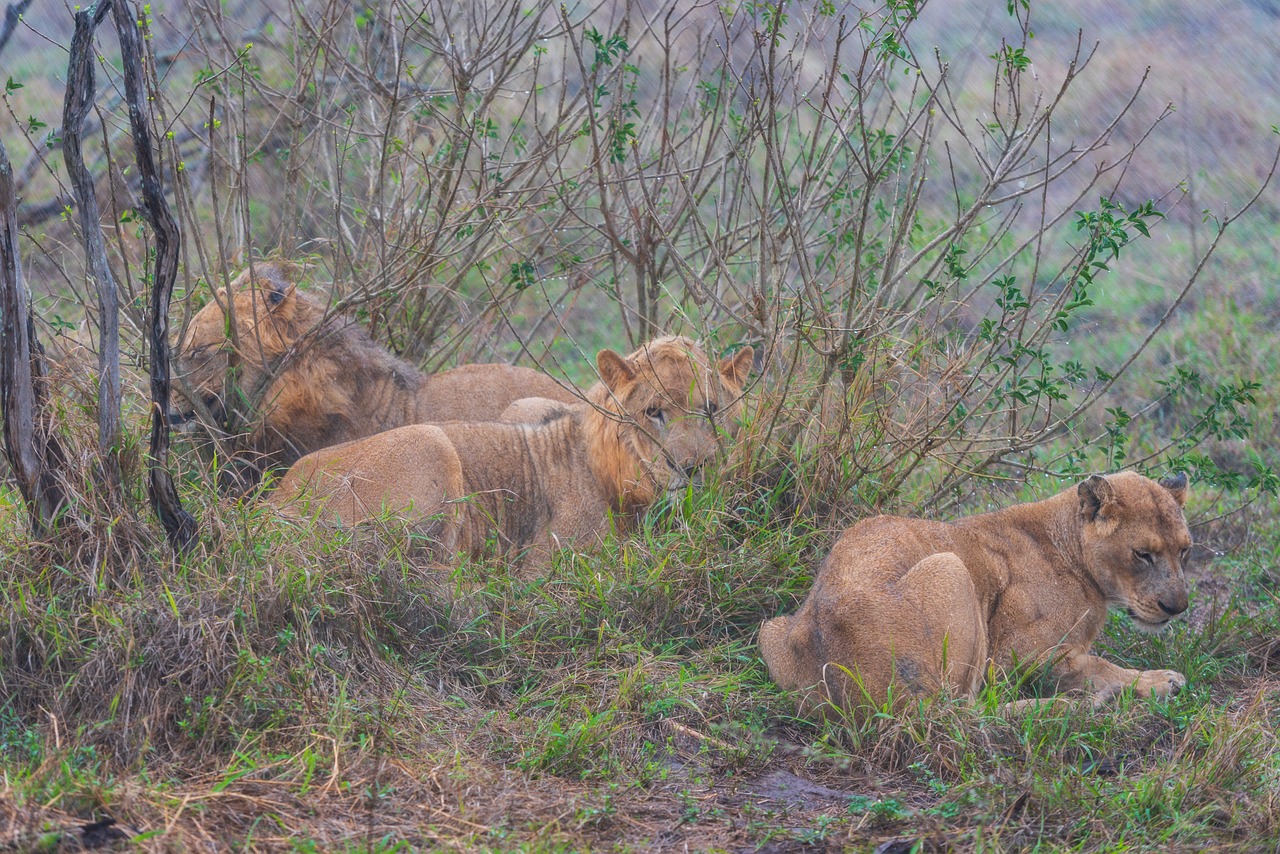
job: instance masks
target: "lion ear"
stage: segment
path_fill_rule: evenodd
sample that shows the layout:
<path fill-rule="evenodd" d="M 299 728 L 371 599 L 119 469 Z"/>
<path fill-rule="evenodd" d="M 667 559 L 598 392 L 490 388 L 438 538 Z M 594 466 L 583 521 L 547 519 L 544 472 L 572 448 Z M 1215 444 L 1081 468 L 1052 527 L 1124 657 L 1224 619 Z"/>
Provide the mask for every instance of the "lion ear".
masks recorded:
<path fill-rule="evenodd" d="M 267 311 L 280 317 L 288 316 L 295 304 L 296 284 L 284 275 L 278 265 L 259 262 L 251 265 L 232 283 L 233 287 L 245 282 L 250 293 L 260 291 Z"/>
<path fill-rule="evenodd" d="M 739 349 L 733 356 L 722 359 L 718 364 L 718 370 L 724 380 L 738 387 L 744 385 L 753 366 L 754 358 L 754 349 L 748 345 Z"/>
<path fill-rule="evenodd" d="M 277 309 L 287 301 L 291 301 L 294 297 L 296 292 L 296 284 L 273 278 L 267 281 L 265 291 L 267 305 L 273 311 Z"/>
<path fill-rule="evenodd" d="M 1160 480 L 1158 484 L 1168 490 L 1178 505 L 1183 506 L 1186 500 L 1188 492 L 1188 476 L 1183 472 Z"/>
<path fill-rule="evenodd" d="M 597 366 L 601 379 L 610 390 L 616 392 L 626 383 L 635 379 L 636 372 L 623 356 L 609 349 L 601 349 L 597 355 Z"/>
<path fill-rule="evenodd" d="M 1077 492 L 1081 514 L 1086 521 L 1094 521 L 1106 506 L 1114 500 L 1114 495 L 1111 485 L 1103 476 L 1093 475 L 1078 485 Z"/>

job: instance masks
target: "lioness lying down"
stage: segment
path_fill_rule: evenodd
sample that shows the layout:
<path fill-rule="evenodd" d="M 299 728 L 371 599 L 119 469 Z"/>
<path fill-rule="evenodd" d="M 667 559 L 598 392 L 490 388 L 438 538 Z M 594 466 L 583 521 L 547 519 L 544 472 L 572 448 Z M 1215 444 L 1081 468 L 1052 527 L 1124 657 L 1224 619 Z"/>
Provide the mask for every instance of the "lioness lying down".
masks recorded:
<path fill-rule="evenodd" d="M 606 349 L 596 356 L 601 381 L 586 393 L 586 402 L 560 407 L 537 400 L 526 401 L 544 417 L 543 424 L 451 423 L 407 426 L 309 454 L 287 471 L 271 500 L 292 514 L 308 514 L 314 498 L 320 519 L 356 524 L 389 511 L 422 521 L 437 541 L 442 559 L 451 560 L 460 552 L 477 557 L 495 537 L 500 552 L 514 556 L 524 551 L 524 567 L 531 572 L 543 569 L 556 546 L 594 541 L 606 532 L 611 518 L 623 530 L 664 491 L 682 488 L 699 477 L 700 468 L 715 455 L 721 435 L 735 432 L 744 382 L 753 362 L 749 346 L 714 367 L 698 344 L 680 336 L 657 339 L 625 357 Z"/>
<path fill-rule="evenodd" d="M 961 695 L 973 696 L 982 686 L 989 662 L 1013 670 L 1044 666 L 1051 686 L 1059 691 L 1081 689 L 1100 701 L 1131 685 L 1138 695 L 1169 695 L 1185 685 L 1185 677 L 1172 670 L 1138 671 L 1117 666 L 1088 652 L 1104 624 L 1108 605 L 1124 607 L 1138 628 L 1156 632 L 1189 606 L 1183 572 L 1192 541 L 1181 511 L 1188 491 L 1185 474 L 1157 482 L 1129 472 L 1102 477 L 1096 475 L 1054 497 L 948 523 L 886 516 L 867 519 L 846 530 L 820 567 L 811 592 L 795 615 L 768 620 L 762 627 L 759 645 L 772 678 L 784 688 L 801 691 L 801 712 L 883 705 L 891 694 L 936 692 L 944 686 Z"/>
<path fill-rule="evenodd" d="M 540 397 L 571 404 L 580 398 L 552 378 L 529 368 L 498 364 L 467 365 L 428 376 L 376 343 L 355 320 L 338 315 L 327 316 L 327 306 L 297 290 L 288 265 L 258 262 L 231 283 L 234 330 L 228 337 L 225 290 L 193 316 L 179 349 L 176 371 L 216 421 L 224 421 L 227 410 L 222 391 L 233 341 L 238 343 L 238 386 L 248 394 L 261 393 L 259 423 L 249 442 L 262 467 L 289 466 L 305 453 L 407 424 L 435 421 L 495 419 L 517 398 Z M 195 405 L 179 403 L 171 419 L 181 426 L 196 419 Z"/>

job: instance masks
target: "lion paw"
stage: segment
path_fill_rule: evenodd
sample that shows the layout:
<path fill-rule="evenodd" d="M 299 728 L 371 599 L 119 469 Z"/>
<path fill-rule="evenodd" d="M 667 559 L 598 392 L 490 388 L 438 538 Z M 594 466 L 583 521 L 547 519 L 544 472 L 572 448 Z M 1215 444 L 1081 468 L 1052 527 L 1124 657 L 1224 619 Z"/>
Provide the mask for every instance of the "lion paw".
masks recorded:
<path fill-rule="evenodd" d="M 1177 671 L 1169 670 L 1142 671 L 1134 684 L 1135 693 L 1139 696 L 1147 696 L 1166 697 L 1176 695 L 1187 683 L 1186 677 Z"/>

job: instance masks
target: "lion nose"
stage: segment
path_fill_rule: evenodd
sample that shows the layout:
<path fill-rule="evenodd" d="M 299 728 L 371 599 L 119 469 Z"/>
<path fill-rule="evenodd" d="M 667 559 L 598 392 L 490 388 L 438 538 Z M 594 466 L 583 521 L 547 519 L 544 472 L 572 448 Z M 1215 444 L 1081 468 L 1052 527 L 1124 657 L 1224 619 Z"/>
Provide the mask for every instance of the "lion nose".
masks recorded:
<path fill-rule="evenodd" d="M 1186 610 L 1188 606 L 1188 601 L 1185 594 L 1180 594 L 1170 605 L 1163 600 L 1157 600 L 1159 606 L 1165 613 L 1171 617 L 1179 614 Z"/>

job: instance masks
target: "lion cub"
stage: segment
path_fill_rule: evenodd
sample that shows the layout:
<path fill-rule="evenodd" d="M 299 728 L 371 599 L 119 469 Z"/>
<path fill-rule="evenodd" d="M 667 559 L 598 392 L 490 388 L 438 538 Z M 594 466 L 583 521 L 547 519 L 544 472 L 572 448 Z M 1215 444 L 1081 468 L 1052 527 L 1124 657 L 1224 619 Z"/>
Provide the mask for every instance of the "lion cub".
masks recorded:
<path fill-rule="evenodd" d="M 733 435 L 753 354 L 750 346 L 713 365 L 699 345 L 684 337 L 666 337 L 650 342 L 626 357 L 606 349 L 596 356 L 601 381 L 586 393 L 586 401 L 569 405 L 533 398 L 519 404 L 541 423 L 457 422 L 406 426 L 312 453 L 299 460 L 284 476 L 271 501 L 291 513 L 309 513 L 312 498 L 316 498 L 319 518 L 352 525 L 391 511 L 420 521 L 438 543 L 443 559 L 452 560 L 459 552 L 478 557 L 495 536 L 501 553 L 523 557 L 525 570 L 541 570 L 557 546 L 597 540 L 613 523 L 623 529 L 664 492 L 682 488 L 700 477 L 700 469 L 716 454 L 722 434 Z"/>
<path fill-rule="evenodd" d="M 1183 571 L 1192 542 L 1182 511 L 1189 487 L 1185 474 L 1157 482 L 1127 471 L 1105 477 L 1095 476 L 1054 497 L 948 523 L 886 516 L 867 519 L 846 530 L 819 569 L 812 590 L 796 615 L 765 621 L 760 634 L 761 651 L 773 679 L 784 688 L 801 691 L 801 712 L 827 712 L 827 702 L 843 710 L 883 704 L 891 694 L 936 692 L 944 686 L 962 695 L 973 696 L 983 684 L 989 661 L 1002 668 L 1044 668 L 1057 691 L 1081 689 L 1100 701 L 1131 685 L 1139 696 L 1175 694 L 1187 680 L 1173 670 L 1141 671 L 1123 668 L 1090 654 L 1090 646 L 1104 626 L 1108 605 L 1124 607 L 1139 629 L 1155 632 L 1189 607 Z"/>

